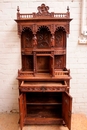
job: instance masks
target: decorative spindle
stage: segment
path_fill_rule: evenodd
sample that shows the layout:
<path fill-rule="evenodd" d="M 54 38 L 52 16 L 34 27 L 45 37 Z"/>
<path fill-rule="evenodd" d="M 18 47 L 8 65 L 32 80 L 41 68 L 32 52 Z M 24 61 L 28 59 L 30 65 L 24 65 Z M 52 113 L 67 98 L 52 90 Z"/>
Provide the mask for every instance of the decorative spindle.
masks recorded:
<path fill-rule="evenodd" d="M 69 6 L 67 6 L 67 17 L 69 18 L 70 17 Z"/>
<path fill-rule="evenodd" d="M 54 47 L 55 43 L 55 39 L 54 35 L 52 35 L 51 42 L 51 46 Z"/>
<path fill-rule="evenodd" d="M 36 46 L 37 44 L 37 39 L 36 35 L 34 35 L 33 40 L 33 45 Z"/>

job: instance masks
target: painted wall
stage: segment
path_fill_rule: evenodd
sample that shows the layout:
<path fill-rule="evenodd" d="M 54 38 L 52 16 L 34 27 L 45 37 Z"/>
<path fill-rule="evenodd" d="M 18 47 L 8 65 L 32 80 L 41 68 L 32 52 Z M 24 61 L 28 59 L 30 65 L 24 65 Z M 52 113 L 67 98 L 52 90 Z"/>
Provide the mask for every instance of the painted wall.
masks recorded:
<path fill-rule="evenodd" d="M 71 71 L 72 80 L 71 81 L 71 87 L 70 92 L 73 98 L 73 113 L 83 113 L 87 115 L 87 45 L 79 45 L 78 43 L 78 39 L 81 35 L 80 34 L 81 28 L 80 30 L 81 22 L 81 4 L 82 6 L 81 0 L 42 0 L 0 0 L 0 112 L 17 112 L 18 110 L 18 84 L 16 79 L 17 75 L 17 71 L 21 68 L 20 53 L 20 39 L 18 35 L 17 34 L 17 25 L 14 19 L 16 19 L 16 11 L 18 5 L 20 8 L 20 12 L 23 13 L 28 13 L 37 12 L 37 7 L 44 3 L 48 6 L 50 7 L 49 13 L 50 12 L 66 12 L 67 10 L 66 9 L 68 5 L 70 8 L 70 14 L 73 19 L 71 22 L 70 27 L 70 34 L 68 38 L 67 53 L 67 66 Z"/>

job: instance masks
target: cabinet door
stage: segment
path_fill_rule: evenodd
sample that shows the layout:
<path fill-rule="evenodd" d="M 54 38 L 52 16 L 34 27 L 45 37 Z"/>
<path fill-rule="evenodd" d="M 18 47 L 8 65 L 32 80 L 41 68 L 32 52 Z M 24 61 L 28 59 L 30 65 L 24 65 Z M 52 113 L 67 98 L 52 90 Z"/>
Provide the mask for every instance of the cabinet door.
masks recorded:
<path fill-rule="evenodd" d="M 20 126 L 21 130 L 22 130 L 24 123 L 25 111 L 24 96 L 24 94 L 21 94 L 19 97 L 19 107 L 20 119 Z"/>
<path fill-rule="evenodd" d="M 63 94 L 62 101 L 63 99 L 62 109 L 62 113 L 63 119 L 65 122 L 65 123 L 69 129 L 70 130 L 71 130 L 71 118 L 72 104 L 72 97 L 66 92 L 64 92 Z"/>

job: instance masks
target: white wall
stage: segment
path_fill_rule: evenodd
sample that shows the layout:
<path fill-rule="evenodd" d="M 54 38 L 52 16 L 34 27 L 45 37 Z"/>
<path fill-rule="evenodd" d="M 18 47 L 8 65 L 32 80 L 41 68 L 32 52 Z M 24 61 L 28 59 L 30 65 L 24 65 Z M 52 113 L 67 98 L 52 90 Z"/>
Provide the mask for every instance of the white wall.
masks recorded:
<path fill-rule="evenodd" d="M 50 12 L 66 12 L 66 9 L 68 5 L 70 8 L 71 18 L 73 18 L 70 25 L 70 34 L 68 39 L 67 52 L 67 66 L 71 71 L 71 77 L 72 75 L 71 83 L 71 87 L 70 92 L 73 98 L 73 112 L 76 113 L 83 113 L 87 115 L 87 66 L 87 45 L 79 45 L 78 42 L 78 38 L 80 37 L 81 15 L 81 0 L 42 0 L 0 0 L 0 112 L 8 112 L 12 111 L 13 112 L 18 111 L 18 84 L 16 79 L 17 75 L 17 71 L 21 68 L 20 53 L 20 39 L 18 35 L 17 34 L 17 25 L 15 21 L 14 20 L 16 17 L 16 12 L 17 6 L 20 6 L 20 12 L 23 13 L 29 13 L 36 12 L 37 10 L 37 6 L 39 6 L 43 3 L 50 7 Z"/>

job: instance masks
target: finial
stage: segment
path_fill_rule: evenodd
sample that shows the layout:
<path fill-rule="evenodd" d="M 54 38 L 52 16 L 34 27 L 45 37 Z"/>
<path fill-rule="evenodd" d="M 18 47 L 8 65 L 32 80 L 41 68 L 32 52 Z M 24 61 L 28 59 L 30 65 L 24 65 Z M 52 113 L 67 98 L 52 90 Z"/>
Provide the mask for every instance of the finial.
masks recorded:
<path fill-rule="evenodd" d="M 69 6 L 67 6 L 67 12 L 69 12 Z"/>
<path fill-rule="evenodd" d="M 19 10 L 19 6 L 17 6 L 17 11 L 19 14 L 20 8 Z"/>

